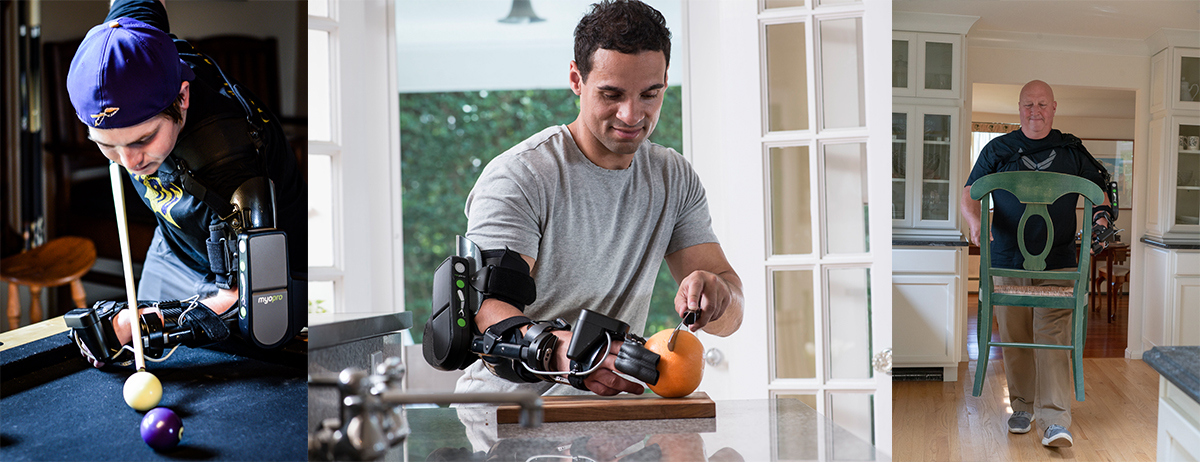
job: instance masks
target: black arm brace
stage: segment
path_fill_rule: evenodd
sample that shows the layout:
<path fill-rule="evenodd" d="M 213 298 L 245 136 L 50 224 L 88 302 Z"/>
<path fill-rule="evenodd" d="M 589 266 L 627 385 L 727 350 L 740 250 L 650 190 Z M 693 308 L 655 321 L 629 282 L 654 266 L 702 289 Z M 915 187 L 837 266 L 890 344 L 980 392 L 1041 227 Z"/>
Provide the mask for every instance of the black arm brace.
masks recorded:
<path fill-rule="evenodd" d="M 194 299 L 179 301 L 139 301 L 138 309 L 157 307 L 162 315 L 162 319 L 152 313 L 141 314 L 139 324 L 144 354 L 151 358 L 161 358 L 165 350 L 180 344 L 192 347 L 199 347 L 226 339 L 230 332 L 226 322 L 205 305 Z M 123 349 L 115 334 L 113 322 L 117 314 L 128 306 L 126 302 L 99 301 L 90 308 L 76 308 L 64 315 L 65 324 L 71 328 L 70 335 L 79 345 L 100 361 L 125 365 L 134 358 L 131 352 Z"/>
<path fill-rule="evenodd" d="M 509 250 L 481 251 L 468 240 L 459 235 L 459 255 L 448 257 L 434 273 L 431 316 L 424 329 L 423 354 L 428 363 L 439 370 L 465 369 L 477 359 L 483 358 L 486 367 L 499 377 L 515 382 L 555 381 L 553 375 L 567 375 L 572 386 L 584 390 L 583 380 L 606 357 L 611 340 L 625 340 L 616 362 L 618 370 L 652 384 L 656 384 L 658 355 L 644 348 L 644 339 L 628 333 L 628 324 L 588 310 L 583 310 L 574 329 L 564 320 L 534 321 L 524 316 L 515 316 L 496 323 L 480 334 L 475 327 L 474 316 L 485 298 L 495 298 L 507 302 L 522 310 L 535 300 L 536 292 L 528 266 L 518 253 Z M 571 360 L 572 371 L 550 371 L 559 342 L 553 331 L 572 329 L 572 341 L 567 355 Z M 523 326 L 531 326 L 523 336 L 519 331 Z"/>

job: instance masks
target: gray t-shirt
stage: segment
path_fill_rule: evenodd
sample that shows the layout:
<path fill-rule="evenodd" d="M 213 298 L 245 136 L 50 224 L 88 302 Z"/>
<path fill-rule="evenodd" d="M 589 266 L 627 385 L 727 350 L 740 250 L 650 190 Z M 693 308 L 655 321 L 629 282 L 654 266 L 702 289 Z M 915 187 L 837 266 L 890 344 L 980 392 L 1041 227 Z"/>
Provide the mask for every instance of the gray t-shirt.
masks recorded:
<path fill-rule="evenodd" d="M 629 169 L 607 170 L 588 160 L 576 145 L 566 125 L 547 128 L 490 161 L 466 200 L 467 236 L 484 250 L 507 248 L 537 260 L 532 272 L 537 288 L 537 300 L 525 309 L 525 315 L 534 320 L 552 320 L 560 317 L 573 325 L 583 307 L 628 323 L 635 334 L 643 334 L 653 286 L 664 256 L 694 245 L 716 242 L 702 184 L 684 157 L 672 149 L 646 141 L 639 147 Z M 510 391 L 524 386 L 545 393 L 550 383 L 518 384 L 499 379 L 477 362 L 468 368 L 456 387 L 459 392 Z M 559 384 L 552 394 L 574 389 Z"/>

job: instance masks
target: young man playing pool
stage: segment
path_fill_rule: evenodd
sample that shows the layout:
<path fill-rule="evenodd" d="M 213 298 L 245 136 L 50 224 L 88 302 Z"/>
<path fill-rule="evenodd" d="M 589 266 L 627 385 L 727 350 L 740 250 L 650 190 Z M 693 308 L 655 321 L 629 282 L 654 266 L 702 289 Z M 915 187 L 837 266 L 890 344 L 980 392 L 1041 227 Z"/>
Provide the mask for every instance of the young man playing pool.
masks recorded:
<path fill-rule="evenodd" d="M 143 202 L 154 211 L 158 224 L 144 264 L 138 294 L 143 313 L 155 313 L 165 329 L 188 330 L 193 337 L 182 344 L 198 346 L 226 339 L 233 324 L 244 323 L 254 306 L 244 288 L 245 276 L 238 272 L 234 246 L 240 239 L 260 231 L 283 230 L 287 240 L 272 257 L 284 268 L 286 311 L 276 311 L 269 321 L 273 325 L 253 327 L 270 335 L 251 339 L 259 347 L 276 347 L 295 335 L 306 323 L 304 271 L 306 267 L 306 186 L 277 119 L 250 94 L 225 76 L 215 64 L 182 40 L 173 40 L 164 4 L 156 0 L 116 0 L 104 22 L 90 30 L 73 58 L 67 78 L 68 91 L 79 120 L 88 126 L 88 135 L 107 159 L 124 167 Z M 127 361 L 129 356 L 121 346 L 131 342 L 130 313 L 124 303 L 100 301 L 93 308 L 102 326 L 88 337 L 81 328 L 74 333 L 81 350 L 94 366 Z"/>

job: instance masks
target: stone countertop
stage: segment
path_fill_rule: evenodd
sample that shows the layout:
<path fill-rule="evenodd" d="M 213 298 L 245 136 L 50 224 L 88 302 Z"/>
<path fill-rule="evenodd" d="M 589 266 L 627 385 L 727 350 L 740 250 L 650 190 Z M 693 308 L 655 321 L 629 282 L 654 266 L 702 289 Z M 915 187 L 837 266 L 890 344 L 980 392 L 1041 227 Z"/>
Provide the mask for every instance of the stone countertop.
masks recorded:
<path fill-rule="evenodd" d="M 1143 360 L 1158 372 L 1166 379 L 1193 399 L 1200 403 L 1200 346 L 1159 346 L 1143 354 Z"/>
<path fill-rule="evenodd" d="M 512 424 L 497 425 L 495 407 L 412 408 L 405 410 L 412 433 L 404 443 L 411 460 L 469 460 L 473 459 L 532 460 L 542 457 L 565 459 L 582 456 L 595 460 L 611 460 L 628 456 L 632 460 L 832 460 L 889 460 L 889 455 L 877 452 L 874 446 L 829 420 L 798 400 L 785 398 L 776 400 L 717 400 L 716 417 L 711 419 L 672 419 L 628 421 L 546 423 L 531 429 Z"/>
<path fill-rule="evenodd" d="M 1148 236 L 1143 236 L 1140 241 L 1155 247 L 1171 250 L 1195 250 L 1200 249 L 1200 240 L 1193 239 L 1187 240 L 1172 240 L 1164 239 Z"/>
<path fill-rule="evenodd" d="M 894 246 L 916 246 L 939 247 L 965 247 L 969 245 L 968 241 L 958 240 L 947 240 L 925 239 L 919 239 L 905 238 L 903 239 L 893 239 L 892 244 Z"/>
<path fill-rule="evenodd" d="M 397 313 L 344 313 L 324 319 L 326 322 L 309 326 L 309 349 L 320 349 L 397 332 L 412 327 L 413 321 L 411 312 L 401 312 Z"/>

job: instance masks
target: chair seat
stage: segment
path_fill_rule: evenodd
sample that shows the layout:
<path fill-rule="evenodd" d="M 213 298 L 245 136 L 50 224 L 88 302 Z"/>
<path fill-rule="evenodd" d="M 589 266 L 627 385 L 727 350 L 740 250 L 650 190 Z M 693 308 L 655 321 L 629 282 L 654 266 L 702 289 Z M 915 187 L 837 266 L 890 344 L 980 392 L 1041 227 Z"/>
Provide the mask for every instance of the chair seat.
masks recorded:
<path fill-rule="evenodd" d="M 1074 287 L 1052 286 L 1025 286 L 1003 285 L 996 285 L 993 290 L 994 293 L 998 293 L 1014 295 L 1030 295 L 1041 296 L 1064 297 L 1070 298 L 1074 296 Z"/>
<path fill-rule="evenodd" d="M 1119 278 L 1127 276 L 1129 273 L 1129 267 L 1122 265 L 1114 265 L 1113 267 L 1112 276 Z M 1107 278 L 1108 274 L 1107 268 L 1101 266 L 1097 268 L 1098 272 L 1101 277 Z"/>
<path fill-rule="evenodd" d="M 95 264 L 96 254 L 94 245 L 89 239 L 71 236 L 54 239 L 38 247 L 4 259 L 0 263 L 0 279 L 11 283 L 44 287 L 63 285 L 85 274 Z"/>

